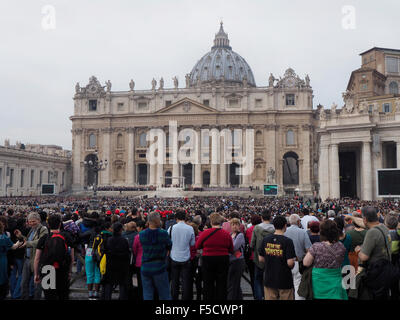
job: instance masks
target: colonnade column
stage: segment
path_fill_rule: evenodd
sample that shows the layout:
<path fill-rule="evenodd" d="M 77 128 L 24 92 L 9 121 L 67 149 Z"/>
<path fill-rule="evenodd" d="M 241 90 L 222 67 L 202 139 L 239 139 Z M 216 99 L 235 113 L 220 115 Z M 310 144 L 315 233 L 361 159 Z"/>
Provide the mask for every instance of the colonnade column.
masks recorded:
<path fill-rule="evenodd" d="M 329 185 L 329 146 L 327 145 L 320 145 L 319 166 L 318 176 L 319 180 L 320 187 L 319 190 L 319 194 L 321 198 L 323 201 L 329 197 L 330 186 Z"/>
<path fill-rule="evenodd" d="M 397 164 L 397 168 L 400 169 L 400 142 L 397 142 L 396 144 L 396 148 Z"/>
<path fill-rule="evenodd" d="M 339 151 L 338 144 L 331 144 L 331 157 L 330 161 L 331 169 L 330 176 L 331 174 L 331 195 L 330 193 L 331 198 L 340 198 L 340 185 L 339 158 Z"/>
<path fill-rule="evenodd" d="M 370 143 L 369 141 L 365 141 L 363 142 L 362 151 L 362 182 L 363 180 L 362 191 L 363 189 L 362 196 L 363 200 L 372 200 L 372 178 L 371 157 L 371 150 Z"/>

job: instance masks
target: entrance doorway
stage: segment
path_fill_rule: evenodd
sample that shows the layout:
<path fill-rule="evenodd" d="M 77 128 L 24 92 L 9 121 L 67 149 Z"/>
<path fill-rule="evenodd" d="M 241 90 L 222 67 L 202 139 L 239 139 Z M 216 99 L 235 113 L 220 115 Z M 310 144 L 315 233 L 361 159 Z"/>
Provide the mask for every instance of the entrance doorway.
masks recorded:
<path fill-rule="evenodd" d="M 238 186 L 240 183 L 240 176 L 238 173 L 240 167 L 239 164 L 235 163 L 233 163 L 229 165 L 229 182 L 231 186 Z"/>
<path fill-rule="evenodd" d="M 190 163 L 183 165 L 183 170 L 184 182 L 186 186 L 194 184 L 193 183 L 193 178 L 192 180 L 193 174 L 193 165 Z"/>
<path fill-rule="evenodd" d="M 139 164 L 138 167 L 138 184 L 141 185 L 147 185 L 147 164 Z"/>
<path fill-rule="evenodd" d="M 357 185 L 356 156 L 355 152 L 339 152 L 339 160 L 340 174 L 339 172 L 340 180 L 340 196 L 343 197 L 357 198 Z"/>

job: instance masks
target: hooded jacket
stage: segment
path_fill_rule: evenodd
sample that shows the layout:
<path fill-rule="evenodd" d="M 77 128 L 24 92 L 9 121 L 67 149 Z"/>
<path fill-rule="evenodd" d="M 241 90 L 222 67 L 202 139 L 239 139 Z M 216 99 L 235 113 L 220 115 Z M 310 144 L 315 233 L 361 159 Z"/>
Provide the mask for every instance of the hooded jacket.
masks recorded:
<path fill-rule="evenodd" d="M 264 269 L 264 263 L 259 262 L 259 248 L 261 247 L 263 239 L 267 236 L 272 234 L 276 231 L 273 225 L 269 223 L 266 223 L 262 222 L 254 227 L 252 238 L 250 246 L 253 249 L 254 253 L 254 262 L 257 267 L 261 269 Z"/>

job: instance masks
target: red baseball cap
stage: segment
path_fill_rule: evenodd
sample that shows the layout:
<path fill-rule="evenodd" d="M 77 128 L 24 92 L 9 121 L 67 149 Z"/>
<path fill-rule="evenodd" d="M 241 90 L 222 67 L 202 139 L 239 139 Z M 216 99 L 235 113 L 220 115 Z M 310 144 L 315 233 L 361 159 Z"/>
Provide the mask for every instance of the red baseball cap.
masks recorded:
<path fill-rule="evenodd" d="M 112 214 L 110 210 L 109 209 L 106 213 L 106 215 L 111 215 Z"/>

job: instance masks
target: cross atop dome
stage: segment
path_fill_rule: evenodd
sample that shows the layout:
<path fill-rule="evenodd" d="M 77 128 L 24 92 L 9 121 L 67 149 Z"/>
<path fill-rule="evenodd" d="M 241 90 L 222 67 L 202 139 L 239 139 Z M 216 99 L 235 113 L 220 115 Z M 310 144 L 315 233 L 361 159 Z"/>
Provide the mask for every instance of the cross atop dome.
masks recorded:
<path fill-rule="evenodd" d="M 223 23 L 221 20 L 220 25 L 220 27 L 219 31 L 215 36 L 214 42 L 214 46 L 210 49 L 219 48 L 226 48 L 231 49 L 230 45 L 229 47 L 229 41 L 228 36 L 227 32 L 226 34 L 223 28 Z"/>

